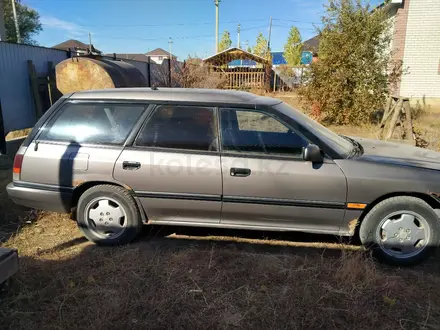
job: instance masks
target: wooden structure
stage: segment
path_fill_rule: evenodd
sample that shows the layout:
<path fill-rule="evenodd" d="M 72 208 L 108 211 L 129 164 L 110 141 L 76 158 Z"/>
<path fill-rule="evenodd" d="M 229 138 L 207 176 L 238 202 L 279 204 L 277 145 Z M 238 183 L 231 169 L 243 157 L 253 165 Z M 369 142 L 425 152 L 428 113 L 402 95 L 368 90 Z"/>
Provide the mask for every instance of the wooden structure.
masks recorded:
<path fill-rule="evenodd" d="M 211 70 L 226 77 L 227 80 L 226 89 L 268 89 L 270 84 L 271 62 L 264 58 L 250 53 L 242 49 L 234 47 L 218 53 L 203 60 L 203 63 L 210 66 Z M 230 69 L 227 64 L 235 60 L 244 60 L 256 62 L 256 65 L 252 67 L 248 66 L 239 66 Z"/>
<path fill-rule="evenodd" d="M 59 91 L 64 94 L 82 90 L 99 89 L 130 87 L 145 87 L 149 84 L 146 79 L 136 67 L 126 62 L 110 60 L 99 56 L 94 57 L 76 57 L 64 60 L 56 65 L 56 84 Z"/>
<path fill-rule="evenodd" d="M 411 111 L 409 99 L 404 97 L 389 96 L 381 122 L 378 133 L 378 138 L 384 138 L 391 141 L 402 142 L 413 145 L 415 145 L 415 136 L 413 130 Z M 393 139 L 394 135 L 398 128 L 399 139 Z M 384 131 L 388 128 L 387 134 L 383 137 Z"/>
<path fill-rule="evenodd" d="M 34 63 L 29 59 L 27 62 L 27 67 L 30 85 L 31 93 L 36 113 L 36 119 L 40 118 L 43 114 L 57 99 L 61 97 L 61 95 L 57 89 L 56 86 L 53 62 L 47 62 L 47 73 L 40 75 L 37 74 Z"/>

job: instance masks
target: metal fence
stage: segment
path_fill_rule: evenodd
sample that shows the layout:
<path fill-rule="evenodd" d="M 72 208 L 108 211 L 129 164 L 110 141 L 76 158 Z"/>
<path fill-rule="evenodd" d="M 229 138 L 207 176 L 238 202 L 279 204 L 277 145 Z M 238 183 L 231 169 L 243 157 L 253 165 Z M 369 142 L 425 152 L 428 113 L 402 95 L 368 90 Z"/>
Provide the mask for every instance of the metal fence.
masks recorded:
<path fill-rule="evenodd" d="M 65 51 L 42 47 L 0 42 L 0 110 L 2 108 L 4 135 L 11 131 L 32 127 L 36 123 L 37 117 L 28 71 L 28 61 L 32 61 L 38 76 L 46 76 L 48 72 L 48 65 L 50 61 L 54 66 L 66 59 L 70 57 L 69 52 Z M 167 62 L 163 65 L 132 60 L 117 58 L 115 59 L 119 61 L 124 61 L 133 65 L 141 72 L 150 83 L 150 86 L 167 86 L 169 70 Z M 2 117 L 0 113 L 0 126 Z M 41 109 L 44 111 L 48 109 Z"/>
<path fill-rule="evenodd" d="M 3 122 L 5 134 L 11 131 L 31 127 L 36 123 L 36 112 L 29 80 L 27 60 L 31 60 L 35 67 L 37 73 L 47 72 L 48 66 L 48 62 L 52 62 L 54 65 L 68 58 L 68 53 L 65 51 L 48 48 L 0 42 L 0 99 L 3 117 Z"/>
<path fill-rule="evenodd" d="M 169 71 L 168 62 L 164 61 L 162 65 L 157 64 L 153 62 L 148 63 L 146 62 L 139 61 L 121 58 L 107 57 L 113 60 L 122 61 L 131 64 L 137 68 L 144 76 L 149 83 L 150 81 L 150 87 L 153 86 L 161 87 L 168 86 L 168 79 Z"/>

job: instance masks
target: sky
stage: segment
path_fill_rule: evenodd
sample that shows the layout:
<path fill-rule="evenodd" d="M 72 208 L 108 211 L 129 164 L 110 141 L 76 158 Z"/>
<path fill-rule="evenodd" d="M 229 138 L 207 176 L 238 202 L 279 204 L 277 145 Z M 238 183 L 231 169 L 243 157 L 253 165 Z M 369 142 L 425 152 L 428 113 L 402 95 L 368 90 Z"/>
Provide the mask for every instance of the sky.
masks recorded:
<path fill-rule="evenodd" d="M 215 53 L 215 7 L 214 0 L 22 0 L 23 3 L 39 12 L 43 30 L 35 39 L 42 46 L 50 47 L 69 39 L 76 39 L 88 44 L 88 33 L 91 33 L 93 46 L 107 53 L 145 53 L 159 47 L 169 51 L 169 38 L 172 39 L 172 53 L 182 61 L 189 56 L 207 57 Z M 219 34 L 226 30 L 230 32 L 233 46 L 237 45 L 237 24 L 241 25 L 241 45 L 246 48 L 246 41 L 252 47 L 255 43 L 256 37 L 261 31 L 267 39 L 269 32 L 270 17 L 273 18 L 271 45 L 272 51 L 282 51 L 290 29 L 293 25 L 299 28 L 304 41 L 314 36 L 324 10 L 324 6 L 329 0 L 220 0 L 219 11 Z M 381 0 L 371 0 L 371 5 L 378 5 Z"/>

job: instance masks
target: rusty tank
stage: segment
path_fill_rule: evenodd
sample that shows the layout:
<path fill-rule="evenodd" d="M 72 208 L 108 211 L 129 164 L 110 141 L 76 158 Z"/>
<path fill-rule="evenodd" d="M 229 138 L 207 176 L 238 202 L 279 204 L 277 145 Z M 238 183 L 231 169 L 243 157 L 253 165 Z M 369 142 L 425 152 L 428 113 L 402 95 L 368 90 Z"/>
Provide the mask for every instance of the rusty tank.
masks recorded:
<path fill-rule="evenodd" d="M 121 61 L 116 61 L 100 57 L 73 57 L 65 60 L 57 64 L 55 69 L 56 73 L 56 82 L 58 90 L 64 94 L 86 90 L 130 87 L 147 87 L 147 80 L 139 70 L 134 66 L 128 63 Z"/>

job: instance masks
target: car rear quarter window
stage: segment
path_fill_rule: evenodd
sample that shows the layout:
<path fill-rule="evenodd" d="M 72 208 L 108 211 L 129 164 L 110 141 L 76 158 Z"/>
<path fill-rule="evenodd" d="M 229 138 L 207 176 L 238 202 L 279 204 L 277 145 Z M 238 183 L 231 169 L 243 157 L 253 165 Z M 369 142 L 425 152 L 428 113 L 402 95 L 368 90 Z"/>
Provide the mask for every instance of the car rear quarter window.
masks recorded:
<path fill-rule="evenodd" d="M 136 146 L 194 150 L 201 151 L 217 151 L 217 139 L 214 109 L 209 107 L 189 106 L 165 105 L 160 105 L 155 109 L 153 114 L 146 124 L 144 125 L 135 142 Z"/>
<path fill-rule="evenodd" d="M 66 103 L 44 129 L 38 140 L 78 142 L 79 143 L 108 144 L 123 144 L 131 130 L 142 114 L 149 105 L 127 104 L 77 103 Z"/>
<path fill-rule="evenodd" d="M 263 154 L 274 155 L 298 156 L 302 155 L 303 148 L 308 145 L 308 141 L 275 118 L 264 112 L 259 111 L 232 109 L 221 109 L 221 118 L 222 148 L 224 151 L 256 153 Z"/>

